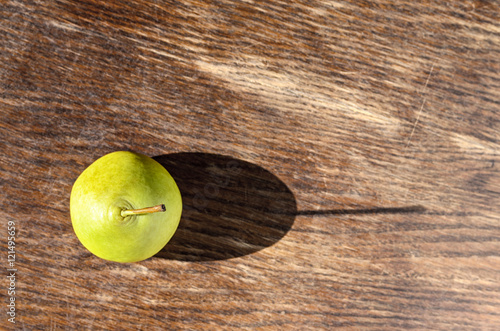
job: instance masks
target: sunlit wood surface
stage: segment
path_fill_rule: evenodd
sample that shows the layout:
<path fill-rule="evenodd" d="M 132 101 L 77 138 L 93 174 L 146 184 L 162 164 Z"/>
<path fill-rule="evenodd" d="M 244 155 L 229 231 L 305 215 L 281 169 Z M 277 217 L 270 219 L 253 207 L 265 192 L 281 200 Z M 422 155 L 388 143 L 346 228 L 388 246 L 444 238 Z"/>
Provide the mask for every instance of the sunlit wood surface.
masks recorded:
<path fill-rule="evenodd" d="M 218 1 L 98 0 L 4 1 L 0 5 L 0 208 L 3 280 L 0 328 L 26 330 L 316 330 L 348 329 L 387 330 L 498 330 L 500 323 L 500 7 L 498 1 L 264 1 L 224 0 Z M 97 158 L 115 150 L 133 150 L 153 157 L 173 174 L 184 196 L 184 211 L 180 226 L 172 241 L 153 258 L 139 263 L 121 264 L 101 260 L 87 251 L 74 235 L 69 214 L 69 196 L 76 177 Z M 8 222 L 15 225 L 15 324 L 8 321 Z"/>

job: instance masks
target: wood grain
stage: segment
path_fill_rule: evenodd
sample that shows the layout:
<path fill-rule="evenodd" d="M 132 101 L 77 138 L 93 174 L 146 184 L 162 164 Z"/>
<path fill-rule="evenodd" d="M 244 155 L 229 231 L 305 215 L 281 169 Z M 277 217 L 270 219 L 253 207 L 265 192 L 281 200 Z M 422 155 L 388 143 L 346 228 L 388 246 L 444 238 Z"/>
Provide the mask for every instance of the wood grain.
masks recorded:
<path fill-rule="evenodd" d="M 2 329 L 53 330 L 230 330 L 433 329 L 496 330 L 500 324 L 500 133 L 500 4 L 496 1 L 266 1 L 57 0 L 53 1 L 4 0 L 0 6 L 0 193 L 2 266 L 7 277 L 8 221 L 16 227 L 16 324 L 7 321 L 8 281 L 4 276 L 0 324 Z M 114 150 L 134 150 L 154 157 L 175 176 L 183 192 L 185 206 L 181 225 L 172 242 L 152 259 L 139 263 L 119 264 L 101 260 L 85 250 L 74 235 L 69 214 L 69 196 L 74 179 L 97 158 Z"/>

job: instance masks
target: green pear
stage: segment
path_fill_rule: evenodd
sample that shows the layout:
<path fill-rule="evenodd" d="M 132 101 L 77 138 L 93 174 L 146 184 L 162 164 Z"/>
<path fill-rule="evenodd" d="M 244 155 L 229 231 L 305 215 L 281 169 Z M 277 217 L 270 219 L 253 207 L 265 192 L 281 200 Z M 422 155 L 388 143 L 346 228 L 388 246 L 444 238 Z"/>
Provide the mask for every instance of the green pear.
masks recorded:
<path fill-rule="evenodd" d="M 147 259 L 159 252 L 172 237 L 178 226 L 182 211 L 182 198 L 175 181 L 163 166 L 151 158 L 141 154 L 124 151 L 118 151 L 106 155 L 98 159 L 82 172 L 73 185 L 70 200 L 70 211 L 73 228 L 79 240 L 90 252 L 103 259 L 119 262 L 135 262 Z"/>

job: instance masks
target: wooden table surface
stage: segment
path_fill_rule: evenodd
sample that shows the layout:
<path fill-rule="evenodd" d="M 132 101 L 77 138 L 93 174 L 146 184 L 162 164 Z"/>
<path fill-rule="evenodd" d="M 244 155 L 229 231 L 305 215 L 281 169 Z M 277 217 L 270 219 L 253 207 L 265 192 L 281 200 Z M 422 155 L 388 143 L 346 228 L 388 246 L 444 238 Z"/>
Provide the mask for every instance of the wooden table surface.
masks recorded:
<path fill-rule="evenodd" d="M 0 329 L 47 330 L 288 330 L 375 329 L 499 330 L 500 314 L 500 3 L 494 0 L 454 1 L 320 1 L 257 0 L 183 1 L 137 0 L 124 1 L 70 0 L 45 1 L 5 0 L 0 4 L 0 203 L 2 266 Z M 97 158 L 115 150 L 131 150 L 154 157 L 172 173 L 183 193 L 184 209 L 180 226 L 171 242 L 157 255 L 143 262 L 127 264 L 109 262 L 93 256 L 79 242 L 72 229 L 69 211 L 70 190 L 77 176 Z M 15 311 L 6 304 L 15 299 Z"/>

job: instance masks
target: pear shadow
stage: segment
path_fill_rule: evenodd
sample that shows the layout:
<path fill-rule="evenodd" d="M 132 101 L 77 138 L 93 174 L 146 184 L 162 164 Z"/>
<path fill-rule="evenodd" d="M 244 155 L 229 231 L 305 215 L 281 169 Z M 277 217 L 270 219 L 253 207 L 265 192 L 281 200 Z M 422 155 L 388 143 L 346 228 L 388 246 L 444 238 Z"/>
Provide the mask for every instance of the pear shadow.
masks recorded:
<path fill-rule="evenodd" d="M 277 177 L 263 168 L 253 164 L 227 156 L 204 153 L 177 153 L 154 157 L 154 159 L 164 166 L 175 179 L 183 198 L 183 212 L 178 229 L 170 241 L 155 257 L 185 261 L 204 261 L 223 260 L 251 254 L 274 244 L 284 237 L 291 228 L 297 213 L 297 207 L 295 197 L 288 187 Z"/>
<path fill-rule="evenodd" d="M 318 216 L 380 214 L 422 214 L 426 212 L 426 208 L 419 206 L 393 207 L 353 208 L 322 210 L 298 211 L 295 197 L 289 188 L 277 177 L 263 168 L 254 164 L 227 156 L 205 153 L 177 153 L 153 157 L 168 170 L 178 184 L 183 200 L 183 211 L 179 227 L 170 241 L 155 257 L 183 261 L 205 261 L 224 260 L 248 255 L 273 245 L 283 238 L 291 228 L 297 216 Z"/>
<path fill-rule="evenodd" d="M 353 215 L 376 214 L 423 214 L 428 210 L 422 206 L 410 206 L 408 207 L 380 207 L 376 208 L 348 209 L 317 210 L 307 211 L 298 211 L 297 216 L 301 215 L 306 216 L 318 216 L 341 215 Z"/>

